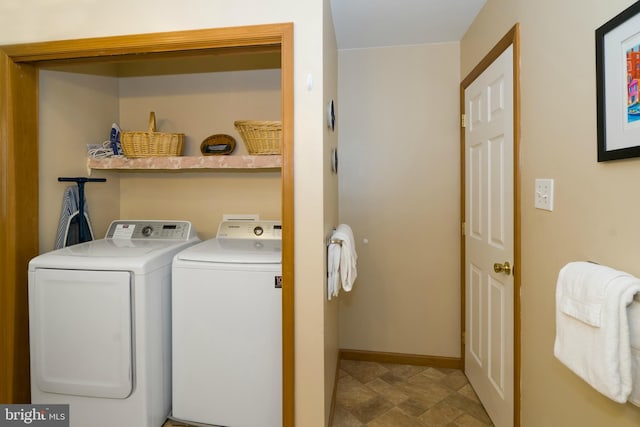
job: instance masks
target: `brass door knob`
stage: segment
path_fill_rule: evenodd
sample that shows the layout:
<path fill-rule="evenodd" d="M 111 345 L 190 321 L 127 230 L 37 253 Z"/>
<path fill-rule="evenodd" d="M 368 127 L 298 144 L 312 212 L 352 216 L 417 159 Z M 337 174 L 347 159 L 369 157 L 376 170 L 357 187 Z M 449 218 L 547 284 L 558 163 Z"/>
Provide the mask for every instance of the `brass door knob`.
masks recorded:
<path fill-rule="evenodd" d="M 508 261 L 503 264 L 499 263 L 494 263 L 494 264 L 493 268 L 495 273 L 500 273 L 504 272 L 506 275 L 510 275 L 512 271 L 512 268 Z"/>

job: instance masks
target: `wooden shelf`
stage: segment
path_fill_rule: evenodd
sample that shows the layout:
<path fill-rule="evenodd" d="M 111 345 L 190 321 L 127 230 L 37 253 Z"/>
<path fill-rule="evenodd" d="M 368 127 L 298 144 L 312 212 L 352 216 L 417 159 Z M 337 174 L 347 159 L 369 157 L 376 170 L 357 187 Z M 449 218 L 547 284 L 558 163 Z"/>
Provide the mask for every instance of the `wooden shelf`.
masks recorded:
<path fill-rule="evenodd" d="M 219 156 L 192 156 L 158 157 L 134 158 L 117 157 L 101 159 L 88 158 L 88 163 L 87 165 L 89 169 L 111 170 L 178 170 L 201 169 L 280 169 L 282 164 L 282 159 L 280 155 L 241 156 L 225 155 Z"/>

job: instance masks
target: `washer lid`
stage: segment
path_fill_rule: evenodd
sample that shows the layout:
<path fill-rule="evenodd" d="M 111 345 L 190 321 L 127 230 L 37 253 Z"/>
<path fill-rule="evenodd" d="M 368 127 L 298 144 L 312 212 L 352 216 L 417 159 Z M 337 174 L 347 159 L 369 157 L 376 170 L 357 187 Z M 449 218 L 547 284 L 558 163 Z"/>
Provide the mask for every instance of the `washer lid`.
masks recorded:
<path fill-rule="evenodd" d="M 185 261 L 193 261 L 217 263 L 252 264 L 281 264 L 281 240 L 232 239 L 220 239 L 214 238 L 193 246 L 181 252 L 176 256 L 176 260 Z"/>
<path fill-rule="evenodd" d="M 61 249 L 58 254 L 61 256 L 93 257 L 116 257 L 120 258 L 141 257 L 158 250 L 166 248 L 168 246 L 177 244 L 175 242 L 171 243 L 166 241 L 150 240 L 149 241 L 141 240 L 109 239 L 102 239 L 88 242 L 82 244 L 69 246 Z"/>
<path fill-rule="evenodd" d="M 104 239 L 86 242 L 66 247 L 42 254 L 29 261 L 29 271 L 39 268 L 67 269 L 78 270 L 121 270 L 131 271 L 137 274 L 144 274 L 166 265 L 170 265 L 175 254 L 181 250 L 198 242 L 199 238 L 195 237 L 187 241 L 176 240 Z"/>

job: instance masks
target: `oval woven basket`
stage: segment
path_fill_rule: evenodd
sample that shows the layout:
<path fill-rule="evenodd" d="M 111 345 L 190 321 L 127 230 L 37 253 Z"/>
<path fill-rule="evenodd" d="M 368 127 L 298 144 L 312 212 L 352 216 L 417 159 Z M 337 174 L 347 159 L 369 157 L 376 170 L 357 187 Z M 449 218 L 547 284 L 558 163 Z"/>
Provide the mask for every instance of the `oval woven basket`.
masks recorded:
<path fill-rule="evenodd" d="M 201 144 L 200 148 L 201 152 L 204 156 L 215 155 L 230 155 L 234 150 L 236 146 L 236 142 L 234 138 L 229 135 L 223 134 L 216 134 L 205 138 Z"/>
<path fill-rule="evenodd" d="M 250 155 L 264 155 L 281 154 L 282 138 L 282 123 L 279 121 L 260 121 L 245 120 L 234 122 L 234 126 L 239 133 Z"/>

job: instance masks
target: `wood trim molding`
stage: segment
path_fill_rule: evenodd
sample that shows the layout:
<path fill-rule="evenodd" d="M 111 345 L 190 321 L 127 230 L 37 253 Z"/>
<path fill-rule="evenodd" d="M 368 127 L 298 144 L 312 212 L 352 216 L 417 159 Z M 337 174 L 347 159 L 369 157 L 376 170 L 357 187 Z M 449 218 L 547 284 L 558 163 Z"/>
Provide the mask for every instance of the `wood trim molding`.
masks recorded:
<path fill-rule="evenodd" d="M 519 24 L 515 24 L 498 42 L 461 82 L 461 87 L 466 88 L 492 64 L 510 45 L 514 44 L 519 39 L 518 35 L 519 33 Z"/>
<path fill-rule="evenodd" d="M 521 293 L 522 275 L 521 271 L 522 261 L 521 236 L 522 232 L 521 223 L 522 190 L 520 161 L 521 129 L 521 98 L 520 75 L 520 36 L 519 27 L 517 23 L 513 28 L 512 35 L 513 55 L 514 89 L 514 204 L 514 263 L 517 267 L 514 271 L 514 388 L 514 427 L 519 427 L 521 423 L 521 350 L 522 346 L 521 313 Z"/>
<path fill-rule="evenodd" d="M 295 345 L 294 334 L 295 330 L 294 291 L 294 179 L 294 109 L 294 45 L 293 24 L 281 28 L 281 66 L 282 74 L 281 78 L 283 133 L 283 148 L 281 173 L 282 177 L 282 220 L 283 224 L 282 261 L 283 272 L 282 318 L 283 330 L 282 335 L 283 351 L 283 427 L 291 427 L 295 426 L 295 387 L 294 383 L 295 371 L 295 361 L 294 357 Z"/>
<path fill-rule="evenodd" d="M 276 24 L 93 38 L 0 46 L 0 187 L 3 191 L 0 195 L 0 256 L 0 269 L 3 273 L 0 291 L 0 311 L 5 313 L 0 319 L 4 321 L 7 315 L 4 309 L 15 310 L 23 316 L 28 312 L 26 298 L 26 271 L 28 260 L 38 252 L 37 160 L 38 110 L 37 97 L 37 67 L 42 64 L 81 62 L 117 62 L 123 60 L 143 60 L 158 56 L 183 57 L 203 54 L 210 55 L 281 50 L 281 84 L 283 133 L 282 176 L 283 268 L 283 427 L 295 426 L 294 391 L 294 215 L 293 136 L 294 126 L 293 23 Z M 22 344 L 29 332 L 20 329 L 20 341 L 2 347 L 2 360 L 14 361 L 21 358 L 28 368 L 28 344 Z M 11 79 L 14 70 L 33 71 L 30 79 Z M 2 403 L 21 402 L 21 397 L 15 394 L 0 394 Z M 16 223 L 23 228 L 30 228 L 30 232 L 16 240 Z M 0 393 L 6 388 L 5 375 L 0 375 Z M 21 388 L 29 389 L 29 378 L 20 380 Z M 14 299 L 13 291 L 20 291 L 20 299 Z M 1 327 L 3 341 L 8 329 Z M 8 206 L 9 217 L 4 218 Z M 13 366 L 2 363 L 9 369 Z M 15 256 L 15 264 L 10 261 Z"/>
<path fill-rule="evenodd" d="M 435 356 L 397 353 L 359 350 L 340 349 L 339 354 L 339 360 L 349 360 L 368 361 L 382 363 L 388 363 L 427 366 L 439 368 L 462 369 L 463 367 L 462 359 L 458 358 Z"/>
<path fill-rule="evenodd" d="M 234 48 L 243 49 L 259 46 L 265 47 L 282 46 L 288 33 L 292 33 L 292 23 L 234 27 L 129 35 L 43 42 L 2 46 L 2 50 L 16 63 L 27 62 L 56 61 L 74 59 L 87 59 L 115 60 L 119 57 L 134 55 L 146 55 L 158 53 L 173 53 L 184 55 L 191 52 L 198 53 L 211 53 L 212 49 L 230 50 Z"/>
<path fill-rule="evenodd" d="M 37 70 L 33 66 L 15 64 L 5 55 L 0 52 L 0 190 L 0 296 L 0 403 L 29 403 L 30 397 L 28 311 L 28 281 L 27 266 L 30 259 L 38 253 L 38 200 L 37 111 Z"/>
<path fill-rule="evenodd" d="M 514 111 L 513 115 L 514 141 L 514 262 L 515 267 L 514 272 L 514 427 L 519 427 L 521 423 L 521 304 L 520 296 L 521 282 L 521 182 L 520 159 L 521 123 L 520 90 L 520 46 L 519 23 L 516 23 L 462 81 L 460 85 L 460 111 L 462 116 L 465 112 L 464 97 L 464 90 L 493 63 L 509 46 L 513 46 Z M 461 353 L 464 365 L 465 348 L 464 344 L 465 326 L 465 266 L 464 259 L 465 255 L 464 234 L 461 238 Z M 460 138 L 461 179 L 460 185 L 461 224 L 465 222 L 465 209 L 464 190 L 465 180 L 464 131 L 461 131 Z"/>

